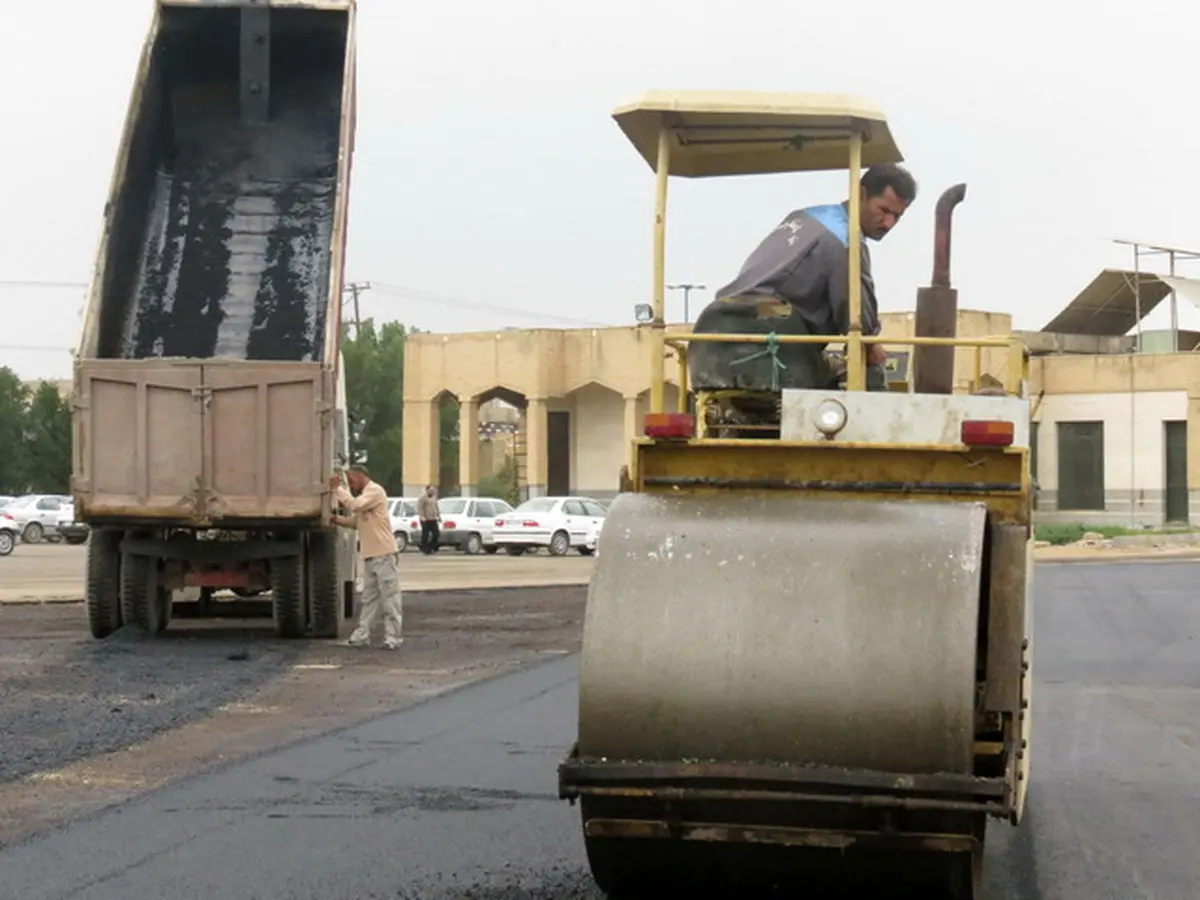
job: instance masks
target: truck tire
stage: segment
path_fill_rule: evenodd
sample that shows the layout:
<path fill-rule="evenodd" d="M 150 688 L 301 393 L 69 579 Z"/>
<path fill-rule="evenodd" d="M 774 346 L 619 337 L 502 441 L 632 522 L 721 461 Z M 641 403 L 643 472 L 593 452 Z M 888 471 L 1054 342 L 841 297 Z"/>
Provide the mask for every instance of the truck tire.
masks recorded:
<path fill-rule="evenodd" d="M 120 594 L 121 614 L 124 621 L 152 635 L 160 634 L 165 629 L 163 604 L 160 596 L 162 592 L 158 583 L 157 559 L 147 556 L 124 553 L 121 557 Z"/>
<path fill-rule="evenodd" d="M 121 561 L 120 544 L 122 535 L 120 531 L 106 528 L 92 531 L 87 553 L 87 567 L 85 596 L 90 632 L 95 639 L 104 639 L 122 626 L 120 577 L 121 573 Z"/>
<path fill-rule="evenodd" d="M 294 556 L 278 557 L 271 561 L 272 609 L 276 635 L 281 638 L 292 639 L 305 637 L 307 633 L 306 584 L 304 554 Z"/>
<path fill-rule="evenodd" d="M 333 531 L 313 531 L 308 534 L 308 593 L 313 637 L 319 639 L 334 639 L 338 637 L 344 603 L 341 578 L 338 563 L 338 535 Z"/>

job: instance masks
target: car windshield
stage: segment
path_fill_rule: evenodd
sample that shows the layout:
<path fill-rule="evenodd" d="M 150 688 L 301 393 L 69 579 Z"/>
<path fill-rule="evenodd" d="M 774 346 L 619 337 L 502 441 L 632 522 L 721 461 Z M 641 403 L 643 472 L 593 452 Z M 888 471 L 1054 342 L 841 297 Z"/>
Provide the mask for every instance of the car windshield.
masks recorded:
<path fill-rule="evenodd" d="M 439 509 L 442 514 L 461 514 L 465 508 L 466 502 L 466 498 L 453 498 L 439 501 Z"/>
<path fill-rule="evenodd" d="M 515 512 L 548 512 L 554 509 L 558 501 L 551 498 L 537 498 L 525 502 L 516 508 Z"/>

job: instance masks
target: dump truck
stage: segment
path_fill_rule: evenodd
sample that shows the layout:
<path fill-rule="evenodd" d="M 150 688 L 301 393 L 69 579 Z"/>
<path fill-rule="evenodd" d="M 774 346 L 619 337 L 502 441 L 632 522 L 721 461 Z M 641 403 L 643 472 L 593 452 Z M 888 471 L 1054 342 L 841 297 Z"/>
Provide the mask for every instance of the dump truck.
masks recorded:
<path fill-rule="evenodd" d="M 344 252 L 355 120 L 355 3 L 350 0 L 157 0 L 137 70 L 111 183 L 73 378 L 73 491 L 77 517 L 90 525 L 85 596 L 91 631 L 98 640 L 129 624 L 157 634 L 168 626 L 174 601 L 198 590 L 205 600 L 223 587 L 248 596 L 268 589 L 279 636 L 332 638 L 353 613 L 357 572 L 356 535 L 334 525 L 330 477 L 350 460 L 345 379 L 341 351 Z"/>
<path fill-rule="evenodd" d="M 582 642 L 576 740 L 557 770 L 560 797 L 580 806 L 586 854 L 596 883 L 611 897 L 687 895 L 693 881 L 728 893 L 798 884 L 787 896 L 982 898 L 984 846 L 989 822 L 1020 826 L 1030 779 L 1032 549 L 1027 352 L 1013 336 L 957 337 L 957 295 L 949 279 L 951 213 L 967 188 L 956 184 L 938 201 L 933 282 L 918 291 L 915 337 L 883 337 L 863 333 L 859 178 L 865 166 L 903 161 L 884 112 L 850 96 L 655 91 L 615 110 L 614 119 L 655 174 L 652 314 L 643 326 L 653 350 L 650 409 L 625 465 L 588 590 Z M 785 311 L 737 334 L 667 331 L 662 309 L 668 176 L 715 177 L 825 170 L 848 172 L 848 329 L 836 335 L 787 333 Z M 782 378 L 760 392 L 697 380 L 687 355 L 699 344 L 725 344 Z M 783 347 L 805 343 L 842 345 L 843 373 L 823 386 L 787 382 L 793 370 L 778 371 Z M 868 391 L 865 346 L 911 347 L 911 373 Z M 971 359 L 970 347 L 1004 361 L 996 377 L 956 384 L 955 358 Z M 678 407 L 663 409 L 667 353 L 677 361 Z"/>

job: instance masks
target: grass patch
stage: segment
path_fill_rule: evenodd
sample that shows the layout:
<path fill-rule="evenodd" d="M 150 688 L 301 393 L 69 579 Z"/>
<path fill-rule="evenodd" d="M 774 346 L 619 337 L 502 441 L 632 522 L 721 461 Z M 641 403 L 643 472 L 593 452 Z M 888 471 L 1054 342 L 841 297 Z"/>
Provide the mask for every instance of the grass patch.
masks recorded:
<path fill-rule="evenodd" d="M 1091 525 L 1080 523 L 1055 523 L 1035 526 L 1034 535 L 1036 540 L 1045 541 L 1053 545 L 1065 545 L 1080 541 L 1085 533 L 1094 533 L 1102 535 L 1106 539 L 1123 536 L 1138 535 L 1146 536 L 1162 534 L 1174 534 L 1194 532 L 1196 528 L 1160 529 L 1147 529 L 1108 525 Z"/>

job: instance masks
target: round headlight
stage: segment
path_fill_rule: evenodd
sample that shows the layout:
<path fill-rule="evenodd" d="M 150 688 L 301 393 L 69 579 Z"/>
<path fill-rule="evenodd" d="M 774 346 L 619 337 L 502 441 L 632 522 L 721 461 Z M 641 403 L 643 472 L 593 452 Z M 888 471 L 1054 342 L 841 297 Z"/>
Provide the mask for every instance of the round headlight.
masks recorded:
<path fill-rule="evenodd" d="M 815 418 L 816 427 L 825 435 L 832 436 L 841 430 L 846 425 L 847 413 L 843 405 L 836 400 L 826 399 L 817 408 Z"/>

